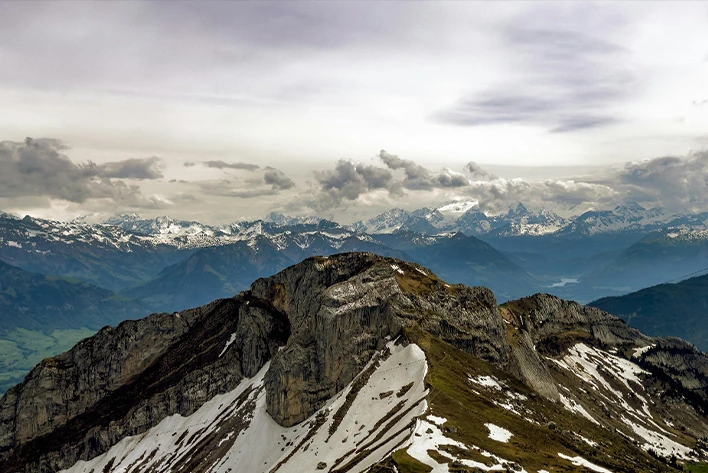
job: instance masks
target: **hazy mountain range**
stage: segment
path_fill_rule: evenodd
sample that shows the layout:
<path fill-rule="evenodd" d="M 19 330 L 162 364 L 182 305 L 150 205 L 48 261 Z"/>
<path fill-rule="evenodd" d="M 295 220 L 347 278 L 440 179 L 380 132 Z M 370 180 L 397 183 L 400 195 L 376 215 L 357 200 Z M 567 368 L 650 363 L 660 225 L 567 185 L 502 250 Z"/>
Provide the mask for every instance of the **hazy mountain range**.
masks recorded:
<path fill-rule="evenodd" d="M 670 215 L 659 209 L 645 209 L 635 204 L 608 211 L 592 211 L 573 218 L 562 218 L 548 211 L 530 211 L 520 203 L 502 215 L 488 216 L 467 201 L 411 212 L 395 208 L 367 221 L 349 225 L 308 217 L 304 218 L 270 214 L 264 219 L 217 226 L 168 218 L 142 219 L 135 215 L 116 216 L 101 224 L 90 224 L 80 220 L 65 222 L 0 214 L 0 259 L 5 295 L 19 290 L 30 295 L 44 292 L 43 281 L 72 281 L 71 292 L 64 291 L 67 307 L 88 303 L 88 307 L 104 307 L 101 301 L 112 301 L 108 309 L 78 312 L 71 318 L 46 316 L 47 307 L 3 296 L 7 314 L 22 314 L 22 324 L 9 324 L 0 334 L 6 350 L 0 354 L 0 370 L 8 383 L 28 369 L 28 360 L 49 354 L 106 324 L 162 311 L 178 311 L 237 294 L 258 278 L 267 277 L 310 256 L 355 251 L 365 251 L 423 264 L 451 283 L 490 287 L 501 302 L 537 293 L 549 293 L 583 302 L 623 294 L 690 274 L 708 267 L 708 233 L 705 215 Z M 701 344 L 697 334 L 672 329 L 660 334 L 682 336 Z M 29 346 L 25 340 L 53 336 L 39 348 Z M 19 277 L 19 271 L 33 273 L 32 277 Z M 15 331 L 14 327 L 34 331 L 30 334 Z"/>

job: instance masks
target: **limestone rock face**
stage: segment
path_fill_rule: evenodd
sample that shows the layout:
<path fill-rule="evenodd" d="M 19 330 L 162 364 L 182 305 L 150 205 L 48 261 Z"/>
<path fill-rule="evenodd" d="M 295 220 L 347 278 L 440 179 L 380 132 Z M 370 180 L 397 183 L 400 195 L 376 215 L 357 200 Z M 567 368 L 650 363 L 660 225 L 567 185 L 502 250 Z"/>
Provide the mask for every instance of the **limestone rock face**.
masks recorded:
<path fill-rule="evenodd" d="M 498 314 L 494 297 L 488 289 L 447 285 L 420 266 L 367 254 L 345 254 L 334 257 L 311 259 L 267 279 L 257 281 L 253 286 L 253 296 L 269 299 L 281 311 L 288 314 L 292 325 L 292 334 L 285 348 L 274 356 L 266 378 L 268 412 L 280 425 L 291 426 L 307 418 L 352 380 L 362 369 L 376 350 L 381 350 L 387 338 L 398 336 L 402 328 L 417 323 L 425 330 L 458 347 L 494 363 L 505 364 L 509 355 L 503 323 Z"/>

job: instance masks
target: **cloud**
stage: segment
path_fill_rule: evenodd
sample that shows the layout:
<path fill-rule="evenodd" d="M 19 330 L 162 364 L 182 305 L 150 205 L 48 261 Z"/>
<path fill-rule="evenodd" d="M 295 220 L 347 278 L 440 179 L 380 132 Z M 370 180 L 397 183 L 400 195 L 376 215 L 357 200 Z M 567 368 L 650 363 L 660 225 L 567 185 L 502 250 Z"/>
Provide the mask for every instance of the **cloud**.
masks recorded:
<path fill-rule="evenodd" d="M 469 162 L 464 168 L 470 175 L 473 179 L 478 180 L 493 180 L 497 178 L 497 177 L 479 166 L 476 162 Z"/>
<path fill-rule="evenodd" d="M 237 181 L 229 179 L 215 180 L 204 180 L 195 182 L 202 193 L 216 196 L 242 198 L 247 199 L 265 196 L 269 196 L 278 195 L 281 191 L 290 189 L 296 186 L 294 181 L 281 171 L 275 168 L 269 166 L 264 168 L 265 172 L 261 178 L 255 178 L 244 181 Z"/>
<path fill-rule="evenodd" d="M 621 203 L 638 202 L 648 206 L 663 207 L 676 212 L 695 212 L 708 211 L 708 151 L 698 151 L 683 157 L 662 157 L 629 163 L 618 169 L 607 169 L 594 176 L 573 179 L 530 182 L 520 179 L 491 178 L 472 182 L 465 195 L 478 200 L 480 208 L 492 212 L 502 211 L 520 201 L 531 207 L 557 209 L 570 209 L 581 206 L 601 208 L 611 208 Z"/>
<path fill-rule="evenodd" d="M 523 123 L 548 127 L 551 132 L 566 132 L 602 126 L 619 122 L 618 118 L 593 112 L 573 109 L 577 102 L 578 98 L 565 95 L 542 98 L 536 96 L 516 95 L 509 95 L 504 91 L 488 91 L 481 95 L 470 99 L 463 99 L 451 107 L 434 115 L 435 120 L 444 123 L 465 126 L 487 125 L 501 123 Z"/>
<path fill-rule="evenodd" d="M 629 163 L 615 174 L 608 175 L 603 181 L 609 185 L 615 187 L 625 195 L 627 200 L 631 200 L 643 202 L 652 202 L 676 210 L 708 210 L 708 151 L 700 151 L 692 153 L 685 157 L 663 157 Z"/>
<path fill-rule="evenodd" d="M 163 177 L 160 167 L 161 159 L 157 157 L 151 157 L 149 158 L 135 158 L 117 162 L 111 162 L 98 165 L 91 163 L 88 165 L 95 170 L 96 176 L 104 178 L 112 178 L 135 179 L 139 180 L 148 179 L 158 179 Z"/>
<path fill-rule="evenodd" d="M 267 167 L 263 179 L 265 184 L 271 185 L 273 190 L 284 190 L 289 189 L 295 186 L 294 181 L 288 177 L 281 171 L 275 168 Z"/>
<path fill-rule="evenodd" d="M 629 65 L 630 51 L 608 40 L 593 26 L 594 22 L 612 27 L 613 19 L 604 17 L 600 10 L 580 7 L 566 10 L 546 9 L 542 6 L 520 15 L 502 27 L 503 41 L 512 54 L 507 58 L 508 62 L 515 65 L 518 72 L 515 76 L 509 76 L 492 87 L 487 87 L 461 97 L 455 102 L 432 114 L 431 119 L 436 122 L 462 126 L 475 126 L 501 124 L 520 124 L 542 127 L 551 132 L 562 133 L 599 127 L 621 122 L 622 118 L 613 108 L 637 92 L 637 78 Z"/>
<path fill-rule="evenodd" d="M 355 164 L 351 161 L 340 159 L 332 170 L 314 171 L 315 179 L 320 189 L 320 194 L 311 202 L 311 206 L 320 209 L 338 206 L 344 200 L 353 201 L 362 195 L 375 190 L 383 189 L 387 190 L 389 194 L 402 195 L 400 183 L 394 179 L 392 173 L 388 170 L 371 165 Z"/>
<path fill-rule="evenodd" d="M 236 186 L 231 180 L 205 180 L 196 183 L 201 192 L 208 195 L 225 197 L 246 198 L 245 199 L 266 196 L 275 195 L 279 192 L 271 187 L 257 186 L 244 188 Z"/>
<path fill-rule="evenodd" d="M 255 171 L 261 167 L 258 165 L 240 162 L 234 162 L 228 163 L 221 160 L 217 160 L 213 161 L 208 161 L 203 164 L 209 168 L 224 169 L 238 169 L 242 170 Z"/>
<path fill-rule="evenodd" d="M 142 194 L 140 188 L 112 178 L 122 177 L 137 179 L 153 179 L 162 176 L 157 167 L 159 162 L 159 158 L 132 159 L 98 165 L 92 162 L 77 165 L 61 152 L 68 148 L 59 140 L 27 138 L 23 143 L 7 141 L 0 142 L 0 197 L 8 198 L 31 197 L 44 197 L 78 203 L 82 203 L 90 199 L 108 199 L 126 206 L 151 208 L 164 207 L 170 204 L 159 197 L 147 197 Z"/>
<path fill-rule="evenodd" d="M 446 188 L 463 187 L 469 185 L 469 182 L 463 174 L 454 172 L 448 169 L 444 170 L 438 174 L 434 174 L 429 170 L 411 160 L 402 159 L 383 150 L 380 151 L 379 157 L 389 169 L 396 170 L 402 169 L 405 173 L 405 177 L 401 184 L 407 189 L 414 190 L 431 190 L 435 188 Z"/>

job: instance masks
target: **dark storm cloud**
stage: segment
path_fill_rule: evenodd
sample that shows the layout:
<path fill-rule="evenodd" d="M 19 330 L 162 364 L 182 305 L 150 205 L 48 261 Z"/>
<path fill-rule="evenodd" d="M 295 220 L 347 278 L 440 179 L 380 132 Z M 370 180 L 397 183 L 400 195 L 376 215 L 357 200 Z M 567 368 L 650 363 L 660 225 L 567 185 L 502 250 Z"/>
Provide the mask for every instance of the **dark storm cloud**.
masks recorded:
<path fill-rule="evenodd" d="M 448 188 L 463 187 L 470 184 L 466 177 L 458 173 L 454 173 L 446 170 L 436 174 L 411 160 L 404 159 L 383 150 L 379 153 L 379 157 L 389 169 L 396 170 L 403 169 L 405 177 L 401 184 L 407 189 L 414 190 L 431 190 L 437 188 Z"/>
<path fill-rule="evenodd" d="M 127 184 L 120 180 L 114 180 L 110 178 L 119 177 L 149 179 L 162 176 L 157 169 L 157 158 L 135 159 L 98 165 L 91 162 L 84 164 L 75 164 L 61 152 L 68 148 L 59 140 L 27 138 L 24 143 L 5 141 L 0 143 L 0 197 L 23 197 L 40 196 L 80 203 L 92 198 L 101 199 L 109 199 L 131 207 L 159 208 L 168 204 L 158 199 L 143 196 L 138 186 Z"/>
<path fill-rule="evenodd" d="M 248 163 L 238 162 L 225 162 L 221 160 L 217 160 L 213 161 L 208 161 L 204 163 L 205 167 L 220 169 L 237 169 L 241 170 L 254 171 L 260 168 L 260 166 Z"/>
<path fill-rule="evenodd" d="M 284 190 L 289 189 L 295 186 L 294 181 L 287 176 L 281 171 L 275 168 L 267 167 L 263 178 L 264 184 L 271 185 L 273 190 Z"/>
<path fill-rule="evenodd" d="M 401 195 L 401 187 L 389 170 L 370 165 L 358 164 L 342 159 L 337 162 L 334 169 L 313 172 L 320 189 L 320 193 L 314 206 L 326 208 L 339 205 L 344 200 L 355 200 L 360 196 L 371 191 L 385 189 L 391 194 Z"/>

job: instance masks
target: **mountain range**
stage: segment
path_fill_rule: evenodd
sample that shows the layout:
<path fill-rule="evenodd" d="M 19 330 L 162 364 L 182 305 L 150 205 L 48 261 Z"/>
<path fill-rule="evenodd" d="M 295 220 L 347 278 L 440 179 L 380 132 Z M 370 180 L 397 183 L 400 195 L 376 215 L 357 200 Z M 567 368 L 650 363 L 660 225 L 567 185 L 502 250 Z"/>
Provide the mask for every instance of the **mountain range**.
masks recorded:
<path fill-rule="evenodd" d="M 217 226 L 168 218 L 142 219 L 135 215 L 115 216 L 105 223 L 89 224 L 84 219 L 62 222 L 0 213 L 0 261 L 45 278 L 85 283 L 90 288 L 108 291 L 101 300 L 112 300 L 114 312 L 94 311 L 92 317 L 56 318 L 56 323 L 43 324 L 47 317 L 41 305 L 26 304 L 23 315 L 25 326 L 43 326 L 42 330 L 11 326 L 3 332 L 0 347 L 0 392 L 17 380 L 42 356 L 52 356 L 106 324 L 163 311 L 174 312 L 201 305 L 218 298 L 228 298 L 247 288 L 253 280 L 271 275 L 308 257 L 351 251 L 367 251 L 425 265 L 450 282 L 489 287 L 501 302 L 538 293 L 548 293 L 582 302 L 628 293 L 697 271 L 707 266 L 708 234 L 705 215 L 672 215 L 659 209 L 645 209 L 635 204 L 604 211 L 590 211 L 573 218 L 562 218 L 546 210 L 531 211 L 521 204 L 500 215 L 488 216 L 470 202 L 459 202 L 411 212 L 395 208 L 367 221 L 349 225 L 308 217 L 291 217 L 273 213 L 262 220 L 238 222 Z M 686 331 L 675 333 L 703 346 L 697 334 Z M 18 282 L 16 289 L 39 292 L 41 285 L 29 289 Z"/>
<path fill-rule="evenodd" d="M 241 294 L 186 311 L 159 314 L 104 329 L 67 352 L 39 363 L 22 383 L 0 398 L 0 472 L 146 472 L 150 471 L 229 472 L 325 471 L 332 472 L 529 471 L 662 472 L 701 471 L 708 463 L 708 357 L 680 339 L 648 337 L 602 310 L 540 294 L 499 305 L 489 289 L 449 284 L 421 265 L 367 253 L 347 253 L 326 257 L 314 257 L 254 283 Z"/>
<path fill-rule="evenodd" d="M 398 230 L 409 230 L 420 233 L 461 232 L 474 236 L 503 237 L 552 235 L 579 238 L 607 234 L 633 233 L 640 234 L 669 227 L 678 228 L 708 228 L 708 213 L 686 215 L 672 213 L 660 208 L 647 209 L 636 203 L 630 203 L 618 206 L 611 210 L 589 210 L 573 217 L 564 218 L 547 209 L 530 210 L 522 203 L 510 208 L 506 213 L 490 214 L 480 210 L 474 202 L 455 202 L 435 208 L 424 208 L 410 212 L 396 208 L 365 221 L 359 221 L 352 225 L 355 230 L 370 233 L 388 233 Z"/>

